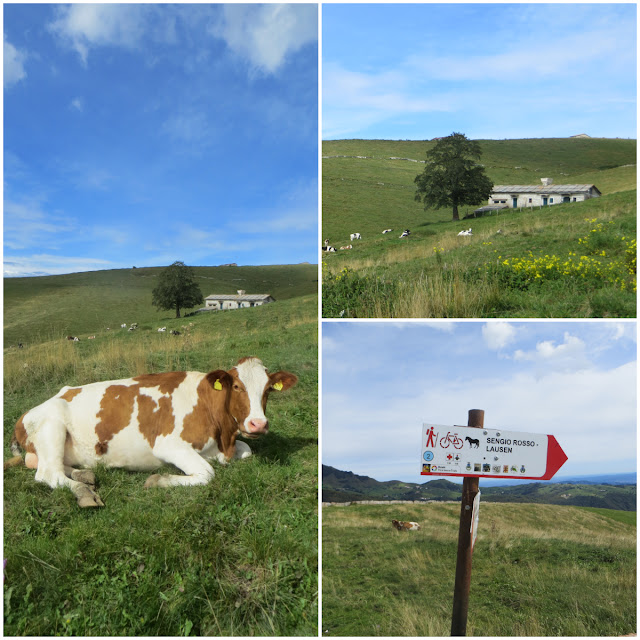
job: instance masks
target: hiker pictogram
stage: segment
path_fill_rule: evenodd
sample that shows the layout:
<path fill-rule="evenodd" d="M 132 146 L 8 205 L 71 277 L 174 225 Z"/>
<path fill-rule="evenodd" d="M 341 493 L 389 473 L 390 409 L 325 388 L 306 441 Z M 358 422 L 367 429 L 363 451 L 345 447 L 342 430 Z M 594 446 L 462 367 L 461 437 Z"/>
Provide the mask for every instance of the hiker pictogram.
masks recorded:
<path fill-rule="evenodd" d="M 437 438 L 438 434 L 434 432 L 434 428 L 435 427 L 431 426 L 431 429 L 426 432 L 427 438 L 426 447 L 435 447 L 436 445 Z"/>

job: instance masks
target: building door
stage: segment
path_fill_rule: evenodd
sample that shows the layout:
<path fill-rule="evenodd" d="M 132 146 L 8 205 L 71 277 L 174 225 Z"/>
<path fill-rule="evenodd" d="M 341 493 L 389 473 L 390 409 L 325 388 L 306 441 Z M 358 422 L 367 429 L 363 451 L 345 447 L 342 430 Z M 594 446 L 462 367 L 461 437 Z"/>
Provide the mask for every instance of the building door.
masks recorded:
<path fill-rule="evenodd" d="M 543 206 L 547 206 L 548 204 L 548 197 L 544 196 L 542 197 L 543 205 Z"/>
<path fill-rule="evenodd" d="M 517 196 L 512 196 L 512 206 L 514 209 L 517 208 Z"/>

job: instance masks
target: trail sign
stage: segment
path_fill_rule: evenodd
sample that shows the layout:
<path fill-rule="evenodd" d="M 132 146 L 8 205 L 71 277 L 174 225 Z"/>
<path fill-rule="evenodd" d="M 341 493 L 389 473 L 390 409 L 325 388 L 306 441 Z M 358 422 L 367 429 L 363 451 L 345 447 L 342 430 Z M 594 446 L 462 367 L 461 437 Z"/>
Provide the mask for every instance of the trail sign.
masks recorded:
<path fill-rule="evenodd" d="M 550 435 L 458 426 L 445 426 L 425 423 L 423 427 L 422 440 L 421 475 L 505 478 L 513 478 L 535 480 L 550 480 L 568 458 L 554 437 Z"/>

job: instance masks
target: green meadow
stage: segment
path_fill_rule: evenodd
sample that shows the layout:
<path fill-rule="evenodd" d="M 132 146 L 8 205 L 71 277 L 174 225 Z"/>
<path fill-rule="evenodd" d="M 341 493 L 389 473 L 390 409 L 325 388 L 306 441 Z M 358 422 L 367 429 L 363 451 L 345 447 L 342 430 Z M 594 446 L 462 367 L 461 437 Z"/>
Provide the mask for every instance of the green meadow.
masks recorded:
<path fill-rule="evenodd" d="M 150 304 L 154 270 L 128 270 L 5 281 L 4 422 L 4 458 L 11 457 L 8 446 L 17 417 L 52 396 L 64 385 L 79 385 L 149 372 L 229 368 L 245 355 L 259 356 L 270 371 L 285 369 L 298 375 L 298 385 L 282 395 L 272 394 L 267 411 L 271 426 L 269 434 L 250 443 L 254 456 L 225 466 L 214 464 L 216 475 L 207 486 L 144 490 L 147 474 L 98 467 L 96 474 L 97 490 L 105 504 L 102 509 L 80 510 L 71 492 L 35 483 L 34 472 L 21 465 L 4 471 L 5 635 L 140 636 L 220 635 L 317 635 L 318 543 L 317 511 L 318 467 L 317 428 L 317 268 L 310 264 L 284 267 L 195 269 L 209 286 L 201 284 L 203 294 L 233 292 L 237 288 L 273 294 L 277 302 L 262 307 L 207 313 L 175 319 L 173 312 L 158 312 Z M 138 321 L 139 329 L 130 333 L 119 325 Z M 81 342 L 66 341 L 65 334 L 77 334 Z M 182 335 L 170 336 L 168 329 L 178 329 Z M 166 326 L 167 333 L 157 333 L 158 326 Z"/>
<path fill-rule="evenodd" d="M 553 505 L 481 503 L 478 534 L 474 549 L 468 615 L 467 636 L 519 637 L 524 636 L 620 636 L 636 633 L 636 513 Z M 374 506 L 324 507 L 322 520 L 323 562 L 322 636 L 376 636 L 441 637 L 450 635 L 460 509 L 460 504 L 431 503 L 422 505 L 408 504 Z M 420 531 L 400 532 L 392 528 L 391 519 L 416 521 L 422 525 Z"/>
<path fill-rule="evenodd" d="M 416 175 L 424 170 L 425 153 L 435 143 L 415 141 L 344 140 L 323 142 L 323 237 L 334 247 L 353 245 L 352 249 L 323 254 L 323 317 L 636 317 L 636 141 L 599 139 L 544 139 L 526 140 L 480 141 L 486 173 L 497 184 L 540 184 L 541 177 L 553 178 L 555 184 L 596 184 L 603 196 L 589 201 L 472 217 L 475 206 L 461 207 L 460 221 L 452 222 L 452 209 L 426 210 L 414 200 Z M 472 227 L 472 236 L 458 237 L 458 232 Z M 358 231 L 363 239 L 350 241 L 349 236 Z M 410 237 L 399 238 L 403 229 L 411 229 Z M 381 234 L 390 227 L 393 233 Z"/>

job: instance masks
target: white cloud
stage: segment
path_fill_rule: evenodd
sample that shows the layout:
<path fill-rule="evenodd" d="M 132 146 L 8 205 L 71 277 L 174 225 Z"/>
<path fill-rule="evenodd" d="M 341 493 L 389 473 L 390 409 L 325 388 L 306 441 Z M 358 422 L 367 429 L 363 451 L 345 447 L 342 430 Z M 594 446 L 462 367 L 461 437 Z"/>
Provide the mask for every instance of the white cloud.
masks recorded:
<path fill-rule="evenodd" d="M 416 328 L 426 327 L 447 333 L 453 333 L 456 327 L 456 323 L 452 321 L 440 320 L 421 320 L 414 322 L 398 321 L 390 322 L 386 322 L 384 326 L 391 326 L 399 330 L 410 330 Z"/>
<path fill-rule="evenodd" d="M 613 333 L 612 338 L 615 341 L 623 339 L 631 340 L 637 343 L 637 328 L 635 320 L 634 322 L 612 322 L 607 325 Z"/>
<path fill-rule="evenodd" d="M 66 42 L 77 52 L 85 66 L 87 65 L 89 52 L 92 47 L 111 45 L 134 49 L 138 47 L 145 29 L 144 20 L 148 10 L 145 5 L 125 4 L 72 4 L 58 8 L 58 18 L 49 25 L 50 30 Z"/>
<path fill-rule="evenodd" d="M 412 114 L 419 115 L 431 112 L 453 112 L 459 109 L 462 101 L 455 93 L 443 91 L 424 93 L 417 89 L 415 76 L 411 73 L 406 73 L 400 68 L 379 73 L 367 73 L 348 70 L 335 63 L 323 64 L 323 136 L 333 138 L 348 134 L 355 130 L 361 130 L 388 118 Z"/>
<path fill-rule="evenodd" d="M 37 246 L 41 243 L 49 246 L 63 235 L 76 229 L 74 222 L 69 218 L 59 215 L 52 215 L 43 211 L 39 202 L 32 201 L 18 202 L 7 200 L 4 204 L 4 242 L 6 247 L 16 250 Z"/>
<path fill-rule="evenodd" d="M 207 115 L 202 111 L 192 108 L 173 114 L 166 119 L 161 126 L 161 130 L 170 137 L 173 141 L 183 142 L 192 145 L 196 144 L 196 147 L 191 146 L 192 151 L 210 141 L 214 131 L 208 120 Z"/>
<path fill-rule="evenodd" d="M 70 106 L 72 108 L 77 110 L 78 112 L 82 113 L 84 110 L 84 102 L 82 98 L 80 97 L 76 97 L 71 101 Z"/>
<path fill-rule="evenodd" d="M 272 234 L 277 233 L 281 238 L 274 237 L 274 242 L 279 242 L 283 239 L 290 241 L 288 234 L 300 231 L 317 230 L 318 222 L 318 190 L 317 179 L 290 184 L 284 183 L 278 185 L 278 191 L 269 202 L 273 203 L 259 210 L 243 211 L 234 212 L 228 228 L 239 233 L 252 234 Z M 308 238 L 302 242 L 309 242 Z"/>
<path fill-rule="evenodd" d="M 580 34 L 566 35 L 559 39 L 546 41 L 544 47 L 540 47 L 537 39 L 523 38 L 507 50 L 496 54 L 469 56 L 448 55 L 444 56 L 409 56 L 406 62 L 407 66 L 431 78 L 444 79 L 451 81 L 474 81 L 472 82 L 501 81 L 506 77 L 526 79 L 528 81 L 554 77 L 581 68 L 589 68 L 593 62 L 612 55 L 618 55 L 620 45 L 612 34 L 588 31 Z"/>
<path fill-rule="evenodd" d="M 112 263 L 106 260 L 84 257 L 64 257 L 46 254 L 39 254 L 28 256 L 10 256 L 4 255 L 4 277 L 25 277 L 45 275 L 55 275 L 96 270 L 116 267 Z"/>
<path fill-rule="evenodd" d="M 561 371 L 576 371 L 589 368 L 592 366 L 587 356 L 585 342 L 565 331 L 563 344 L 556 345 L 555 341 L 549 340 L 539 342 L 534 351 L 527 352 L 517 349 L 513 356 L 516 361 L 529 361 L 537 364 L 539 373 L 546 370 Z"/>
<path fill-rule="evenodd" d="M 502 321 L 487 323 L 482 326 L 482 334 L 485 342 L 489 349 L 496 350 L 500 350 L 514 342 L 516 335 L 516 330 L 513 325 Z"/>
<path fill-rule="evenodd" d="M 278 70 L 288 57 L 304 46 L 317 40 L 317 5 L 309 4 L 266 4 L 262 5 L 240 4 L 223 4 L 223 17 L 210 28 L 212 35 L 224 39 L 230 49 L 247 60 L 258 70 L 273 74 Z"/>
<path fill-rule="evenodd" d="M 5 36 L 3 47 L 3 83 L 5 88 L 10 87 L 26 77 L 26 72 L 24 67 L 27 56 L 24 52 L 19 50 L 7 41 Z"/>

